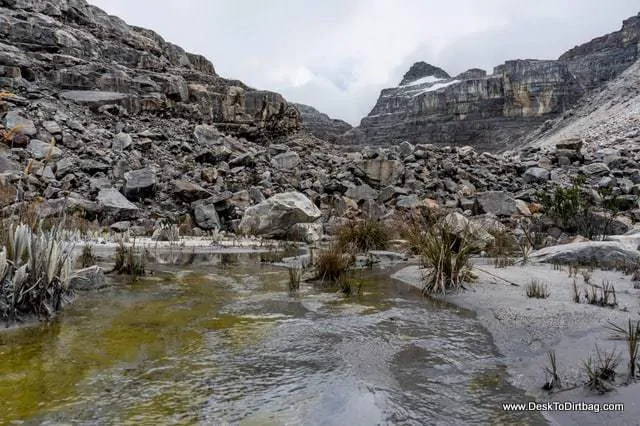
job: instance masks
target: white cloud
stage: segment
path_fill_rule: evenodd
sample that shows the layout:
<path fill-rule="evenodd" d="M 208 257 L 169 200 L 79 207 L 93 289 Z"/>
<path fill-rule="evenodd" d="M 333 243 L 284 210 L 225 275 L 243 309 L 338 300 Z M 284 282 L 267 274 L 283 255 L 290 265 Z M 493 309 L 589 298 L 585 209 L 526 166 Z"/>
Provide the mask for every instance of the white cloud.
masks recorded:
<path fill-rule="evenodd" d="M 557 57 L 563 50 L 602 34 L 618 29 L 622 20 L 638 12 L 637 0 L 609 0 L 603 9 L 601 0 L 486 0 L 456 0 L 444 3 L 440 0 L 341 0 L 305 1 L 273 0 L 266 2 L 251 0 L 89 0 L 94 4 L 132 24 L 153 29 L 166 39 L 189 50 L 207 56 L 222 76 L 239 79 L 253 87 L 278 91 L 291 100 L 312 105 L 322 111 L 355 124 L 372 109 L 381 88 L 397 85 L 413 61 L 424 60 L 441 67 L 453 75 L 476 65 L 488 69 L 511 57 Z"/>

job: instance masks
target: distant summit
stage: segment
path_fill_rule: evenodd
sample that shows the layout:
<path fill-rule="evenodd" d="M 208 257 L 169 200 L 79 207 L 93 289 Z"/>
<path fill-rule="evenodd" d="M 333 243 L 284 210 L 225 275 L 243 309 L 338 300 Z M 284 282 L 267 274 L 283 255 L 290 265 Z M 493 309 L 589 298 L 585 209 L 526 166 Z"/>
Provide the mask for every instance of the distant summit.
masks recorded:
<path fill-rule="evenodd" d="M 423 61 L 421 61 L 413 64 L 409 70 L 404 76 L 399 85 L 407 85 L 425 77 L 433 77 L 436 79 L 449 79 L 451 78 L 449 74 L 440 68 L 427 63 Z"/>

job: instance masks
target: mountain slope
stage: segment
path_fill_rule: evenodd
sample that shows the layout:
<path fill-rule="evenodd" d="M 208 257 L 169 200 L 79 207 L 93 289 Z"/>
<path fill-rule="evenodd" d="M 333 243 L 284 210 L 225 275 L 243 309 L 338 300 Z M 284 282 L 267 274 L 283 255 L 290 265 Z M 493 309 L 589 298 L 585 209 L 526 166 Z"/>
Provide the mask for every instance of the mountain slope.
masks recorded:
<path fill-rule="evenodd" d="M 128 25 L 119 18 L 107 15 L 104 11 L 81 0 L 40 1 L 36 0 L 0 0 L 0 75 L 2 86 L 10 90 L 28 90 L 37 85 L 40 91 L 48 87 L 61 98 L 97 109 L 107 104 L 116 105 L 133 114 L 141 112 L 185 117 L 211 123 L 219 123 L 227 130 L 254 137 L 270 125 L 285 135 L 295 132 L 300 125 L 297 111 L 289 106 L 279 93 L 251 89 L 241 82 L 225 79 L 216 74 L 213 64 L 204 57 L 186 52 L 181 48 L 165 41 L 153 31 Z"/>
<path fill-rule="evenodd" d="M 582 97 L 615 78 L 638 59 L 640 38 L 640 14 L 624 21 L 620 30 L 571 49 L 557 60 L 513 60 L 497 67 L 488 76 L 481 70 L 473 69 L 453 78 L 438 68 L 424 63 L 414 64 L 399 86 L 382 90 L 377 103 L 361 124 L 341 137 L 340 142 L 348 144 L 396 144 L 406 140 L 412 143 L 431 143 L 443 145 L 471 145 L 482 150 L 497 151 L 508 149 L 518 145 L 534 130 L 546 121 L 559 116 L 575 105 Z"/>

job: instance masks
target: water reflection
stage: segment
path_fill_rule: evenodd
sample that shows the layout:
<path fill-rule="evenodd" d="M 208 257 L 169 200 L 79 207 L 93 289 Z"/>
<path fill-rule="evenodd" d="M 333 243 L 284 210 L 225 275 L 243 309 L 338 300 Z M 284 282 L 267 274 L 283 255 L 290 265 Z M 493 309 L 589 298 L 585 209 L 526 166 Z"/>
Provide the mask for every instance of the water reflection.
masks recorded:
<path fill-rule="evenodd" d="M 260 265 L 258 255 L 213 255 L 200 253 L 189 258 L 189 265 L 169 264 L 155 265 L 155 276 L 85 296 L 51 325 L 0 333 L 0 424 L 23 420 L 27 424 L 263 424 L 355 425 L 360 424 L 545 424 L 536 414 L 503 413 L 500 403 L 524 399 L 521 392 L 509 386 L 490 339 L 470 314 L 449 306 L 437 306 L 423 299 L 417 290 L 374 276 L 366 280 L 364 294 L 346 299 L 339 294 L 305 284 L 296 298 L 289 297 L 286 271 Z"/>

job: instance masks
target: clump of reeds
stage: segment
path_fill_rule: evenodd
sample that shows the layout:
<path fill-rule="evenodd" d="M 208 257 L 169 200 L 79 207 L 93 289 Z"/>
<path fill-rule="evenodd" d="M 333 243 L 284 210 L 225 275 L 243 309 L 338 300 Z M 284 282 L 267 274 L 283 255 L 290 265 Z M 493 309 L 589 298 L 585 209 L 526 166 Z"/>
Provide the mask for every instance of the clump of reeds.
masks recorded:
<path fill-rule="evenodd" d="M 545 284 L 537 280 L 531 280 L 526 286 L 525 290 L 527 298 L 534 298 L 543 299 L 548 298 L 550 294 L 548 288 L 547 284 Z"/>
<path fill-rule="evenodd" d="M 121 239 L 116 248 L 114 268 L 109 273 L 115 272 L 119 274 L 128 275 L 135 277 L 141 276 L 145 274 L 145 261 L 143 256 L 135 250 L 135 243 L 130 247 L 126 247 L 123 241 Z"/>
<path fill-rule="evenodd" d="M 616 369 L 619 363 L 619 355 L 614 351 L 602 353 L 596 345 L 596 358 L 590 356 L 583 364 L 587 379 L 586 386 L 591 390 L 603 394 L 613 390 L 616 373 Z"/>
<path fill-rule="evenodd" d="M 432 227 L 427 231 L 421 234 L 419 241 L 419 251 L 423 265 L 431 269 L 425 276 L 423 293 L 427 294 L 444 293 L 460 289 L 464 282 L 472 282 L 475 278 L 470 261 L 474 248 L 467 232 L 457 236 L 444 222 Z"/>
<path fill-rule="evenodd" d="M 365 252 L 371 250 L 383 250 L 387 248 L 392 234 L 391 229 L 382 221 L 368 218 L 368 219 L 358 221 L 347 224 L 339 228 L 337 232 L 337 244 L 343 250 L 352 247 L 359 252 Z"/>
<path fill-rule="evenodd" d="M 299 290 L 303 269 L 297 266 L 291 266 L 287 268 L 289 280 L 288 281 L 289 292 L 293 294 Z"/>
<path fill-rule="evenodd" d="M 78 260 L 82 268 L 86 268 L 96 264 L 96 258 L 93 252 L 93 246 L 90 244 L 85 244 L 82 248 L 81 254 Z"/>
<path fill-rule="evenodd" d="M 625 341 L 627 345 L 629 359 L 628 364 L 628 382 L 634 381 L 636 377 L 638 365 L 638 348 L 640 337 L 640 321 L 633 321 L 629 318 L 627 328 L 622 327 L 610 322 L 607 327 L 613 332 L 610 338 L 612 340 Z"/>
<path fill-rule="evenodd" d="M 315 262 L 316 275 L 319 279 L 333 283 L 335 283 L 350 270 L 355 261 L 355 257 L 353 254 L 343 252 L 341 248 L 338 244 L 333 244 L 324 250 L 320 250 L 316 257 Z"/>
<path fill-rule="evenodd" d="M 557 360 L 556 356 L 555 351 L 551 350 L 547 352 L 549 366 L 545 367 L 545 371 L 550 378 L 543 386 L 543 390 L 552 391 L 555 389 L 560 389 L 562 386 L 561 380 L 558 374 L 557 365 Z"/>

